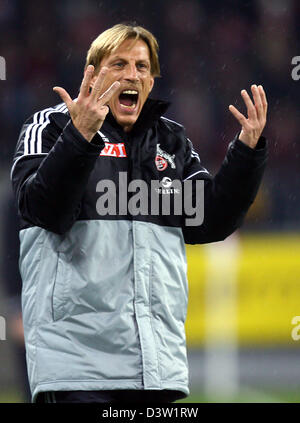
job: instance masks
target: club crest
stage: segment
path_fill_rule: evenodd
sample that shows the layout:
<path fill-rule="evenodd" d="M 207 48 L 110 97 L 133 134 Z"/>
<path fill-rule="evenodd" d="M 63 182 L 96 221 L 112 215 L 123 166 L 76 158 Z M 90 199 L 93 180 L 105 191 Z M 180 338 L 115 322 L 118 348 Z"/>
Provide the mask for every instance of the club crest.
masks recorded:
<path fill-rule="evenodd" d="M 156 167 L 158 171 L 162 171 L 164 170 L 170 165 L 172 169 L 175 169 L 176 168 L 175 161 L 175 154 L 171 155 L 160 148 L 160 144 L 157 144 L 157 150 L 155 160 Z"/>

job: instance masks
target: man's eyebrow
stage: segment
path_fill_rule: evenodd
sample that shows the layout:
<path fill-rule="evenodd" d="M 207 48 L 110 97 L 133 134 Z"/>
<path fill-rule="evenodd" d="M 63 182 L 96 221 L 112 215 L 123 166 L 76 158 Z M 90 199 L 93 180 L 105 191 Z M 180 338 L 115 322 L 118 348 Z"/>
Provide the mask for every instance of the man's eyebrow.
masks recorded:
<path fill-rule="evenodd" d="M 112 57 L 111 56 L 110 61 L 120 60 L 125 61 L 127 60 L 125 59 L 120 56 L 114 56 L 116 57 Z"/>
<path fill-rule="evenodd" d="M 128 60 L 121 56 L 115 56 L 110 58 L 110 62 L 121 60 L 122 61 L 126 61 Z M 136 62 L 141 62 L 150 63 L 150 60 L 146 58 L 142 59 L 137 59 Z"/>

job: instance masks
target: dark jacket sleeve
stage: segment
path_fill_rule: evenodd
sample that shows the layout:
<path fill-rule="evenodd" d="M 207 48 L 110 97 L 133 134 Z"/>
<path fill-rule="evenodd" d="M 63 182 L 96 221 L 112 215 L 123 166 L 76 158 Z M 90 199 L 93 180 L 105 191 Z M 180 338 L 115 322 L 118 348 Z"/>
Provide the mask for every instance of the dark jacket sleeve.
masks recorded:
<path fill-rule="evenodd" d="M 25 136 L 26 131 L 21 131 L 21 139 L 19 140 L 12 172 L 12 182 L 18 206 L 19 214 L 24 221 L 62 235 L 72 226 L 80 212 L 82 197 L 91 172 L 104 145 L 104 143 L 98 133 L 91 142 L 86 141 L 69 119 L 64 127 L 59 129 L 59 125 L 52 120 L 42 134 L 42 142 L 46 149 L 42 154 L 23 154 L 22 140 Z"/>
<path fill-rule="evenodd" d="M 219 241 L 224 239 L 240 227 L 247 212 L 254 200 L 261 182 L 267 159 L 267 143 L 264 137 L 260 138 L 255 149 L 249 147 L 239 140 L 238 136 L 229 145 L 227 153 L 219 171 L 214 177 L 200 172 L 193 177 L 193 196 L 196 196 L 196 179 L 204 179 L 204 216 L 203 223 L 198 226 L 183 226 L 183 231 L 185 242 L 189 244 L 199 244 Z"/>

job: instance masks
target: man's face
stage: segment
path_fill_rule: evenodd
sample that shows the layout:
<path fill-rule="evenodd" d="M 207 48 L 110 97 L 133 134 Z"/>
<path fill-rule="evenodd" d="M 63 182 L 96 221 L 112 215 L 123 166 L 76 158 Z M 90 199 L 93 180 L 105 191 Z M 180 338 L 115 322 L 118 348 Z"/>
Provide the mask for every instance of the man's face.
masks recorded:
<path fill-rule="evenodd" d="M 142 40 L 137 40 L 136 42 L 132 39 L 128 39 L 123 42 L 118 49 L 108 56 L 103 58 L 100 64 L 100 69 L 104 66 L 108 68 L 103 89 L 103 93 L 115 80 L 121 83 L 119 90 L 113 95 L 108 104 L 113 115 L 116 120 L 123 128 L 126 132 L 131 130 L 138 117 L 147 98 L 154 84 L 154 79 L 151 72 L 149 49 L 146 43 Z M 94 75 L 92 82 L 97 78 Z"/>

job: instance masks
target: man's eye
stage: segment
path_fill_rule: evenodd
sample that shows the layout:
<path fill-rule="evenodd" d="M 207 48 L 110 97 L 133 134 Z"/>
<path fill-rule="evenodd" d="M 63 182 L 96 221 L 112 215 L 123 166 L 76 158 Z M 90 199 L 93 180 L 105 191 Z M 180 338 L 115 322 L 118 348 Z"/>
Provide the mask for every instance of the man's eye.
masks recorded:
<path fill-rule="evenodd" d="M 143 63 L 141 63 L 137 65 L 139 67 L 137 68 L 143 69 L 147 69 L 148 68 L 147 64 Z"/>
<path fill-rule="evenodd" d="M 124 64 L 122 62 L 118 62 L 113 65 L 118 68 L 122 68 Z"/>

